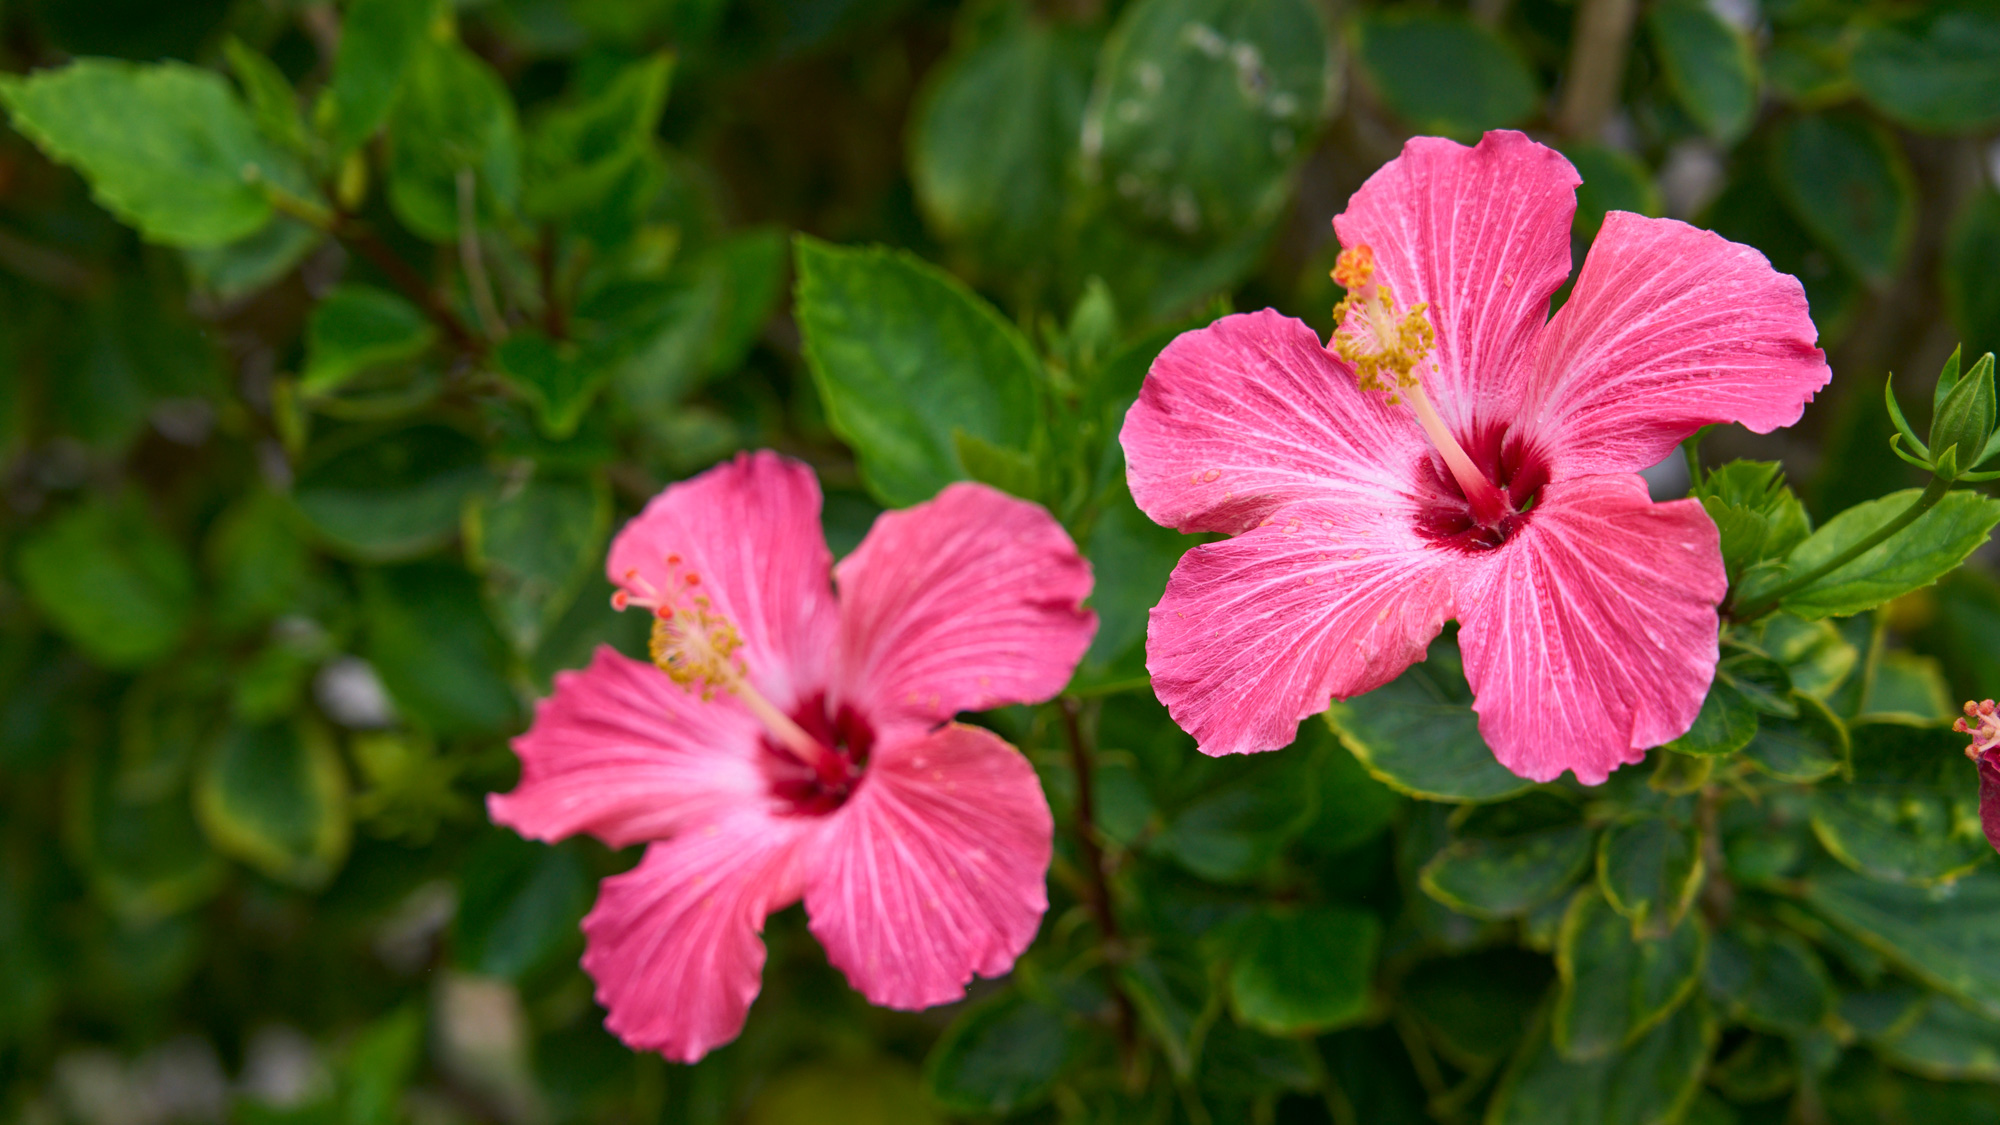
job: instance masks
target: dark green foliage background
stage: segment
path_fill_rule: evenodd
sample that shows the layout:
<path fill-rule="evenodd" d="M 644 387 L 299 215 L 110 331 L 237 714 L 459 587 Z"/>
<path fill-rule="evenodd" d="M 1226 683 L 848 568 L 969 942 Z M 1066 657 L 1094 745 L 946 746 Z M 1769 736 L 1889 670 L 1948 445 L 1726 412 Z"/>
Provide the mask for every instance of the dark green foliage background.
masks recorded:
<path fill-rule="evenodd" d="M 1735 465 L 1699 482 L 1740 585 L 1856 540 L 1903 499 L 1836 514 L 1923 481 L 1890 453 L 1879 382 L 1891 369 L 1919 427 L 1944 356 L 2000 348 L 2000 6 L 1851 0 L 1507 0 L 1346 4 L 1323 0 L 798 0 L 16 0 L 0 14 L 0 330 L 0 1119 L 44 1123 L 865 1123 L 957 1120 L 1615 1125 L 2000 1121 L 2000 874 L 1977 828 L 1975 776 L 1945 724 L 1958 699 L 2000 693 L 2000 587 L 1976 554 L 2000 511 L 1970 489 L 1953 495 L 1894 548 L 1726 632 L 1722 675 L 1696 730 L 1596 789 L 1520 782 L 1480 744 L 1450 637 L 1401 681 L 1308 722 L 1294 748 L 1245 760 L 1202 759 L 1145 689 L 1144 621 L 1186 539 L 1150 525 L 1126 497 L 1114 432 L 1152 357 L 1173 334 L 1229 310 L 1274 306 L 1327 330 L 1332 214 L 1407 135 L 1527 127 L 1579 167 L 1578 258 L 1609 208 L 1676 215 L 1756 246 L 1804 282 L 1836 379 L 1791 433 L 1711 432 L 1699 462 L 1781 461 L 1799 498 L 1767 467 Z M 1062 701 L 982 716 L 1035 761 L 1058 819 L 1049 917 L 1013 975 L 957 1006 L 914 1015 L 869 1009 L 827 965 L 795 908 L 771 919 L 765 987 L 741 1039 L 689 1068 L 630 1053 L 606 1033 L 577 959 L 595 881 L 635 860 L 586 840 L 546 848 L 487 825 L 482 795 L 513 785 L 512 737 L 552 680 L 603 642 L 641 651 L 644 622 L 611 613 L 600 565 L 609 534 L 663 485 L 759 446 L 805 458 L 820 473 L 835 552 L 851 550 L 876 514 L 969 476 L 1047 504 L 1093 559 L 1102 631 Z"/>

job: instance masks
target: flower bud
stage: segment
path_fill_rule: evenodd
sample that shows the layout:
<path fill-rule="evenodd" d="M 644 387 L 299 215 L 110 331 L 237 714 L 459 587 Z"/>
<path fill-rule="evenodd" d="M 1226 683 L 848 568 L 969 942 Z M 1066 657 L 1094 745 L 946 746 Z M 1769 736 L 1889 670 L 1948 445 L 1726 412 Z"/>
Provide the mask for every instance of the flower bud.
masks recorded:
<path fill-rule="evenodd" d="M 1932 422 L 1928 444 L 1934 455 L 1941 459 L 1945 450 L 1957 447 L 1956 468 L 1963 471 L 1974 469 L 1995 429 L 1996 406 L 1994 358 L 1989 352 L 1950 389 L 1938 406 Z"/>

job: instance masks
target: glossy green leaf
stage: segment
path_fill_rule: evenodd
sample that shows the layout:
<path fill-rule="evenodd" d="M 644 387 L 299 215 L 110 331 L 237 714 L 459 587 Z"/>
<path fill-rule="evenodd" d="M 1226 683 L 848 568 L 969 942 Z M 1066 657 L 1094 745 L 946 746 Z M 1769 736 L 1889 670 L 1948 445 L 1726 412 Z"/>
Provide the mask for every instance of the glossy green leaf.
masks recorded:
<path fill-rule="evenodd" d="M 1830 784 L 1814 794 L 1813 829 L 1829 853 L 1859 872 L 1878 879 L 1925 885 L 1953 881 L 1990 857 L 1993 851 L 1980 828 L 1978 797 L 1961 759 L 1965 739 L 1941 726 L 1919 726 L 1890 720 L 1853 723 L 1853 784 Z"/>
<path fill-rule="evenodd" d="M 1875 1041 L 1876 1049 L 1890 1061 L 1903 1068 L 1934 1079 L 2000 1082 L 2000 1022 L 1940 995 L 1930 993 L 1910 1019 Z"/>
<path fill-rule="evenodd" d="M 1880 654 L 1860 710 L 1861 715 L 1925 722 L 1949 720 L 1957 716 L 1958 708 L 1953 704 L 1952 695 L 1941 664 L 1936 658 L 1889 649 Z"/>
<path fill-rule="evenodd" d="M 438 332 L 422 311 L 398 294 L 365 285 L 349 284 L 338 287 L 313 308 L 306 330 L 304 368 L 300 375 L 299 392 L 309 396 L 335 391 L 353 377 L 368 369 L 405 363 L 423 354 L 436 340 Z"/>
<path fill-rule="evenodd" d="M 2000 502 L 1967 489 L 1953 491 L 1905 529 L 1801 591 L 1784 598 L 1783 609 L 1803 618 L 1852 615 L 1930 584 L 1959 565 L 1987 539 L 2000 518 Z M 1795 574 L 1809 571 L 1831 559 L 1898 516 L 1917 498 L 1918 490 L 1906 490 L 1852 507 L 1830 520 L 1790 554 L 1786 564 Z"/>
<path fill-rule="evenodd" d="M 2000 1019 L 2000 966 L 1990 954 L 2000 938 L 2000 871 L 1987 864 L 1948 886 L 1926 887 L 1875 880 L 1832 865 L 1821 869 L 1798 885 L 1798 892 L 1815 912 L 1884 956 L 1910 976 Z"/>
<path fill-rule="evenodd" d="M 1030 449 L 1037 422 L 1040 365 L 1020 332 L 955 279 L 906 253 L 876 249 L 845 249 L 802 237 L 797 244 L 798 282 L 796 309 L 807 359 L 833 429 L 857 452 L 864 482 L 883 504 L 906 505 L 930 498 L 942 486 L 964 476 L 952 432 L 961 430 L 1003 448 Z"/>
<path fill-rule="evenodd" d="M 1793 934 L 1739 924 L 1721 931 L 1711 944 L 1705 970 L 1705 983 L 1710 998 L 1725 1015 L 1770 1033 L 1798 1037 L 1821 1025 L 1833 1010 L 1834 994 L 1825 967 L 1809 945 Z"/>
<path fill-rule="evenodd" d="M 271 220 L 273 209 L 261 179 L 295 180 L 293 163 L 259 135 L 248 111 L 219 74 L 175 62 L 144 65 L 88 58 L 57 69 L 0 79 L 0 99 L 10 111 L 14 125 L 56 159 L 74 166 L 86 177 L 98 202 L 153 241 L 176 246 L 217 246 L 250 235 Z"/>
<path fill-rule="evenodd" d="M 280 881 L 310 889 L 322 886 L 338 871 L 352 839 L 347 777 L 329 735 L 316 725 L 276 722 L 262 725 L 237 725 L 224 735 L 203 768 L 195 790 L 196 806 L 203 828 L 216 849 Z"/>
<path fill-rule="evenodd" d="M 367 628 L 366 654 L 399 709 L 436 735 L 500 731 L 517 720 L 517 701 L 506 675 L 508 649 L 490 623 L 472 577 L 462 569 L 435 562 L 366 571 L 362 581 Z"/>
<path fill-rule="evenodd" d="M 1120 984 L 1154 1042 L 1161 1047 L 1176 1075 L 1191 1076 L 1213 1011 L 1214 993 L 1208 964 L 1188 950 L 1155 949 L 1135 957 L 1117 970 Z"/>
<path fill-rule="evenodd" d="M 424 1054 L 426 1023 L 422 1009 L 408 1005 L 363 1027 L 347 1050 L 342 1069 L 342 1100 L 346 1125 L 391 1125 L 401 1117 L 400 1107 L 405 1089 Z"/>
<path fill-rule="evenodd" d="M 1908 251 L 1916 217 L 1916 196 L 1913 175 L 1893 136 L 1863 118 L 1839 113 L 1799 117 L 1781 125 L 1771 148 L 1774 186 L 1799 221 L 1833 257 L 1864 278 L 1883 284 L 1896 275 Z"/>
<path fill-rule="evenodd" d="M 1661 65 L 1680 103 L 1706 132 L 1725 143 L 1733 142 L 1749 127 L 1756 105 L 1758 82 L 1756 58 L 1747 36 L 1697 0 L 1670 0 L 1649 9 L 1647 26 Z"/>
<path fill-rule="evenodd" d="M 139 762 L 128 768 L 107 760 L 109 754 L 76 762 L 64 810 L 64 833 L 71 853 L 96 898 L 120 917 L 145 922 L 183 911 L 211 896 L 220 886 L 227 869 L 221 858 L 212 850 L 197 823 L 185 784 L 177 782 L 173 768 L 148 770 Z"/>
<path fill-rule="evenodd" d="M 1991 284 L 1992 271 L 2000 258 L 2000 192 L 1988 189 L 1975 192 L 1952 224 L 1946 244 L 1942 277 L 1947 306 L 1969 354 L 2000 350 L 2000 288 Z"/>
<path fill-rule="evenodd" d="M 480 447 L 456 430 L 428 423 L 358 441 L 340 442 L 310 458 L 301 469 L 294 491 L 294 501 L 308 523 L 328 544 L 344 553 L 370 560 L 409 558 L 429 552 L 447 541 L 458 528 L 463 501 L 487 480 Z"/>
<path fill-rule="evenodd" d="M 1860 661 L 1859 650 L 1844 638 L 1834 622 L 1822 619 L 1807 622 L 1784 612 L 1765 619 L 1759 628 L 1757 642 L 1761 649 L 1784 666 L 1795 689 L 1823 701 L 1846 680 Z"/>
<path fill-rule="evenodd" d="M 468 563 L 482 577 L 487 600 L 501 629 L 519 653 L 531 653 L 562 615 L 597 568 L 611 526 L 611 493 L 600 481 L 565 478 L 538 471 L 525 482 L 491 497 L 476 497 L 467 505 L 465 522 Z"/>
<path fill-rule="evenodd" d="M 1856 21 L 1857 35 L 1850 64 L 1856 86 L 1875 109 L 1902 124 L 1926 131 L 1953 132 L 1979 129 L 2000 120 L 2000 72 L 1991 63 L 2000 49 L 2000 12 L 1976 2 L 1956 2 L 1893 9 L 1881 17 Z"/>
<path fill-rule="evenodd" d="M 328 239 L 323 231 L 297 219 L 281 215 L 251 234 L 221 246 L 188 248 L 180 252 L 192 287 L 217 301 L 230 302 L 270 287 L 295 269 Z"/>
<path fill-rule="evenodd" d="M 1502 767 L 1479 734 L 1456 642 L 1442 637 L 1432 644 L 1426 659 L 1384 687 L 1333 705 L 1325 716 L 1348 747 L 1377 778 L 1411 796 L 1444 801 L 1495 801 L 1524 791 L 1533 785 Z"/>
<path fill-rule="evenodd" d="M 1533 1027 L 1542 1000 L 1553 975 L 1547 959 L 1517 948 L 1495 947 L 1453 957 L 1422 962 L 1405 975 L 1400 983 L 1400 1003 L 1415 1015 L 1434 1042 L 1453 1061 L 1469 1069 L 1498 1062 L 1509 1055 Z"/>
<path fill-rule="evenodd" d="M 457 43 L 427 42 L 415 52 L 389 124 L 390 139 L 388 177 L 389 198 L 399 220 L 413 232 L 431 241 L 456 244 L 461 228 L 460 175 L 467 172 L 474 180 L 474 212 L 468 218 L 512 211 L 520 191 L 521 146 L 512 100 L 497 74 L 483 60 Z"/>
<path fill-rule="evenodd" d="M 1757 735 L 1759 726 L 1758 713 L 1741 694 L 1725 679 L 1718 677 L 1712 684 L 1693 725 L 1684 735 L 1666 744 L 1669 749 L 1680 754 L 1713 757 L 1731 755 L 1744 748 Z"/>
<path fill-rule="evenodd" d="M 18 569 L 25 592 L 61 633 L 98 663 L 117 668 L 139 667 L 165 656 L 179 645 L 189 626 L 195 604 L 195 574 L 185 551 L 157 527 L 136 498 L 119 501 L 93 500 L 61 514 L 30 533 L 19 548 Z"/>
<path fill-rule="evenodd" d="M 563 439 L 573 434 L 611 370 L 595 364 L 572 344 L 553 340 L 538 331 L 524 330 L 514 333 L 495 350 L 494 357 L 501 375 L 536 407 L 542 429 L 550 438 Z"/>
<path fill-rule="evenodd" d="M 649 151 L 666 101 L 673 68 L 672 55 L 657 55 L 626 68 L 587 101 L 550 112 L 535 123 L 529 132 L 525 161 L 522 207 L 531 218 L 557 218 L 598 202 L 617 187 L 630 168 Z"/>
<path fill-rule="evenodd" d="M 467 858 L 462 869 L 462 898 L 455 919 L 454 954 L 459 965 L 473 973 L 516 980 L 547 966 L 580 943 L 578 925 L 595 895 L 591 876 L 574 846 L 550 846 L 522 839 L 507 831 L 489 835 Z"/>
<path fill-rule="evenodd" d="M 1197 876 L 1217 882 L 1242 882 L 1253 878 L 1268 866 L 1282 848 L 1309 823 L 1315 808 L 1313 787 L 1304 772 L 1312 764 L 1310 756 L 1288 751 L 1240 764 L 1229 762 L 1229 780 L 1213 786 L 1178 812 L 1152 846 Z"/>
<path fill-rule="evenodd" d="M 1845 29 L 1838 25 L 1816 24 L 1781 32 L 1774 36 L 1763 62 L 1765 74 L 1774 92 L 1790 103 L 1806 108 L 1821 108 L 1852 96 L 1853 89 L 1848 70 L 1848 50 L 1842 35 Z"/>
<path fill-rule="evenodd" d="M 1535 832 L 1495 839 L 1461 839 L 1453 842 L 1428 862 L 1420 872 L 1420 884 L 1426 893 L 1456 911 L 1477 917 L 1498 918 L 1518 915 L 1561 894 L 1579 879 L 1589 866 L 1595 833 L 1582 824 L 1571 824 Z"/>
<path fill-rule="evenodd" d="M 1664 816 L 1652 816 L 1611 826 L 1602 834 L 1597 853 L 1597 884 L 1611 907 L 1630 920 L 1636 932 L 1665 931 L 1679 924 L 1699 889 L 1705 874 L 1698 832 L 1690 825 L 1680 824 Z"/>
<path fill-rule="evenodd" d="M 1391 111 L 1417 131 L 1440 133 L 1473 142 L 1483 131 L 1517 124 L 1534 112 L 1540 93 L 1534 74 L 1513 47 L 1491 30 L 1460 15 L 1406 8 L 1371 14 L 1357 21 L 1352 30 L 1356 58 L 1369 84 Z"/>
<path fill-rule="evenodd" d="M 1764 773 L 1784 781 L 1813 782 L 1829 777 L 1845 768 L 1849 751 L 1849 737 L 1845 725 L 1822 703 L 1812 697 L 1801 694 L 1793 696 L 1799 707 L 1799 716 L 1795 719 L 1767 716 L 1760 718 L 1756 734 L 1743 751 L 1745 759 Z"/>
<path fill-rule="evenodd" d="M 1277 1036 L 1316 1034 L 1355 1022 L 1365 1014 L 1381 928 L 1374 914 L 1347 907 L 1322 906 L 1264 911 L 1247 922 L 1235 950 L 1228 979 L 1235 1018 L 1247 1026 Z"/>
<path fill-rule="evenodd" d="M 346 7 L 329 89 L 321 113 L 330 120 L 328 133 L 336 152 L 346 153 L 372 135 L 384 122 L 402 89 L 407 72 L 429 38 L 444 6 L 440 0 L 353 0 Z"/>
<path fill-rule="evenodd" d="M 1078 685 L 1083 687 L 1143 681 L 1146 677 L 1145 640 L 1150 611 L 1159 601 L 1173 568 L 1195 540 L 1154 523 L 1131 502 L 1128 495 L 1120 494 L 1107 501 L 1083 546 L 1096 580 L 1089 603 L 1099 616 L 1098 630 L 1078 670 Z"/>
<path fill-rule="evenodd" d="M 1700 1000 L 1684 1005 L 1627 1049 L 1587 1062 L 1570 1061 L 1557 1051 L 1545 1030 L 1533 1035 L 1508 1071 L 1486 1112 L 1487 1125 L 1671 1125 L 1679 1120 L 1700 1089 L 1700 1080 L 1717 1037 L 1716 1025 Z"/>
<path fill-rule="evenodd" d="M 1779 1097 L 1794 1087 L 1798 1078 L 1798 1069 L 1792 1050 L 1784 1039 L 1754 1033 L 1721 1057 L 1711 1069 L 1708 1078 L 1709 1083 L 1733 1101 L 1740 1103 L 1767 1102 Z"/>
<path fill-rule="evenodd" d="M 306 128 L 299 111 L 297 95 L 289 81 L 273 62 L 232 36 L 223 42 L 223 52 L 249 106 L 253 120 L 263 136 L 295 151 L 306 151 L 309 143 Z"/>
<path fill-rule="evenodd" d="M 910 160 L 912 182 L 929 223 L 946 239 L 972 247 L 979 259 L 1017 267 L 1046 262 L 1049 247 L 1059 234 L 1078 157 L 1078 140 L 1094 62 L 1095 37 L 1023 16 L 1012 19 L 1003 31 L 964 43 L 933 70 L 912 121 Z"/>
<path fill-rule="evenodd" d="M 1127 218 L 1189 238 L 1210 240 L 1258 227 L 1275 216 L 1287 198 L 1292 174 L 1309 153 L 1331 103 L 1329 35 L 1319 8 L 1306 0 L 1142 0 L 1123 10 L 1107 44 L 1083 131 L 1083 155 L 1092 176 L 1108 188 L 1114 204 Z"/>
<path fill-rule="evenodd" d="M 1608 212 L 1618 210 L 1653 216 L 1661 214 L 1662 204 L 1650 170 L 1633 155 L 1603 145 L 1580 144 L 1564 146 L 1563 151 L 1584 181 L 1578 188 L 1574 232 L 1579 237 L 1594 238 Z"/>
<path fill-rule="evenodd" d="M 1635 939 L 1632 925 L 1594 888 L 1587 888 L 1573 899 L 1564 918 L 1555 953 L 1561 983 L 1551 1015 L 1551 1037 L 1562 1057 L 1580 1061 L 1616 1055 L 1656 1026 L 1694 993 L 1708 944 L 1706 931 L 1699 919 L 1687 918 L 1663 937 Z"/>
<path fill-rule="evenodd" d="M 1371 776 L 1354 755 L 1341 744 L 1330 728 L 1322 723 L 1303 723 L 1292 752 L 1311 752 L 1319 755 L 1318 800 L 1314 818 L 1301 834 L 1298 846 L 1314 857 L 1332 857 L 1374 839 L 1387 829 L 1406 802 L 1399 793 Z"/>
<path fill-rule="evenodd" d="M 926 1061 L 923 1075 L 926 1092 L 942 1107 L 954 1113 L 1000 1115 L 1030 1108 L 1046 1099 L 1078 1051 L 1079 1037 L 1062 1014 L 1010 991 L 963 1012 L 944 1033 Z"/>
<path fill-rule="evenodd" d="M 1197 1087 L 1214 1097 L 1255 1099 L 1311 1089 L 1318 1083 L 1318 1070 L 1310 1039 L 1272 1037 L 1226 1019 L 1215 1022 L 1205 1043 Z"/>
<path fill-rule="evenodd" d="M 1693 491 L 1719 529 L 1723 558 L 1733 585 L 1751 565 L 1769 559 L 1780 559 L 1811 534 L 1811 521 L 1797 497 L 1785 482 L 1782 465 L 1776 462 L 1757 462 L 1738 460 L 1707 471 Z"/>

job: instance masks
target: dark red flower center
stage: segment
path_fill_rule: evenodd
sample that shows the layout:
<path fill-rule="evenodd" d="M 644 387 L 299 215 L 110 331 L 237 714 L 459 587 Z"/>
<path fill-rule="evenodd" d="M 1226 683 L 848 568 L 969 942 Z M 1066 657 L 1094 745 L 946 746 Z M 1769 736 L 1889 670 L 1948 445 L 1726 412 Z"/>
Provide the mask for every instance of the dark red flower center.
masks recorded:
<path fill-rule="evenodd" d="M 771 792 L 792 815 L 822 815 L 840 807 L 862 782 L 874 740 L 874 728 L 859 711 L 846 704 L 831 712 L 823 694 L 811 697 L 791 712 L 789 717 L 816 740 L 823 751 L 814 761 L 806 761 L 797 752 L 767 734 L 762 741 L 763 754 L 761 764 Z"/>
<path fill-rule="evenodd" d="M 1462 439 L 1463 449 L 1481 473 L 1498 487 L 1506 503 L 1497 518 L 1479 519 L 1463 489 L 1436 450 L 1425 452 L 1418 466 L 1419 491 L 1423 499 L 1416 530 L 1430 542 L 1468 552 L 1489 550 L 1502 545 L 1530 521 L 1534 505 L 1549 479 L 1548 461 L 1540 448 L 1498 423 L 1486 425 Z"/>

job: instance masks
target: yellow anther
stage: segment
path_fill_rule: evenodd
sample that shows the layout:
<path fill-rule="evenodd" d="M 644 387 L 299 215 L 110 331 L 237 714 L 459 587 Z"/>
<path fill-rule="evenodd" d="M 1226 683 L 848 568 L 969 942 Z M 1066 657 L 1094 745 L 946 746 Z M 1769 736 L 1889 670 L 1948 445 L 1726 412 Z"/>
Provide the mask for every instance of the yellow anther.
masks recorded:
<path fill-rule="evenodd" d="M 1389 287 L 1374 280 L 1375 264 L 1372 248 L 1363 243 L 1340 253 L 1332 278 L 1347 289 L 1347 295 L 1333 310 L 1335 329 L 1331 343 L 1334 351 L 1354 368 L 1361 389 L 1387 392 L 1391 404 L 1400 401 L 1398 391 L 1419 386 L 1414 369 L 1430 352 L 1435 343 L 1435 333 L 1427 315 L 1427 303 L 1418 303 L 1399 318 L 1394 312 L 1394 296 Z"/>
<path fill-rule="evenodd" d="M 674 683 L 699 692 L 704 700 L 712 699 L 718 691 L 732 694 L 743 682 L 745 668 L 736 653 L 743 643 L 740 634 L 728 619 L 712 611 L 709 599 L 699 596 L 686 605 L 656 615 L 648 647 L 653 661 Z"/>

